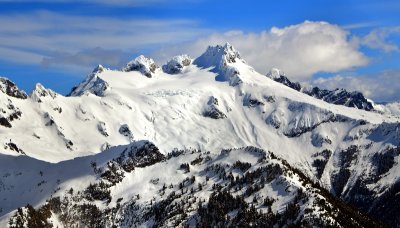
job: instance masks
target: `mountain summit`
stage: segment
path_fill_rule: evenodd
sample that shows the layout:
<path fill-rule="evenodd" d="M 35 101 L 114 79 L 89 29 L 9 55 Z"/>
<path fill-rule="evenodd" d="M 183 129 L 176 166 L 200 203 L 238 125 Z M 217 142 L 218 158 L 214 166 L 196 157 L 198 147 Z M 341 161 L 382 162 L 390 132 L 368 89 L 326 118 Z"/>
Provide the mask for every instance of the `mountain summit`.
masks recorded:
<path fill-rule="evenodd" d="M 159 68 L 155 63 L 153 59 L 145 57 L 146 56 L 141 55 L 136 58 L 128 63 L 128 64 L 121 70 L 125 72 L 136 71 L 140 72 L 147 77 L 150 78 L 154 75 L 156 70 Z"/>
<path fill-rule="evenodd" d="M 247 63 L 241 58 L 240 54 L 233 46 L 227 43 L 223 46 L 218 45 L 216 46 L 209 46 L 205 52 L 199 57 L 192 62 L 199 67 L 204 68 L 214 67 L 211 70 L 219 74 L 216 78 L 217 81 L 228 81 L 230 85 L 235 86 L 242 82 L 240 68 Z"/>

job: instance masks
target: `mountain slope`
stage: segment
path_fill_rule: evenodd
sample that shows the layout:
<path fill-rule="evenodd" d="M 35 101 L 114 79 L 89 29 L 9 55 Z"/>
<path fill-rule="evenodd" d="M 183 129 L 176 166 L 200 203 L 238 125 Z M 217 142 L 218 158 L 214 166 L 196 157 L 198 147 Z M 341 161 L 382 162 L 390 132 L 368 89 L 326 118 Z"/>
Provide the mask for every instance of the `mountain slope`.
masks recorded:
<path fill-rule="evenodd" d="M 55 190 L 52 197 L 37 211 L 28 205 L 11 217 L 10 227 L 23 223 L 33 226 L 35 224 L 62 224 L 70 226 L 116 226 L 120 227 L 153 226 L 182 226 L 186 224 L 193 226 L 210 226 L 214 225 L 235 226 L 251 223 L 266 226 L 289 224 L 296 225 L 324 225 L 345 226 L 351 224 L 355 226 L 381 226 L 335 198 L 286 162 L 278 158 L 272 153 L 254 147 L 226 150 L 217 153 L 194 150 L 174 150 L 166 156 L 161 154 L 155 145 L 147 141 L 140 141 L 129 145 L 117 147 L 100 154 L 62 163 L 58 165 L 37 167 L 43 173 L 35 179 L 47 179 L 37 186 L 31 183 L 32 192 L 45 188 L 41 185 L 54 185 L 55 178 L 62 178 L 64 183 Z M 66 175 L 56 175 L 62 168 L 72 166 L 83 167 L 78 170 L 65 171 Z M 87 186 L 81 184 L 91 181 Z M 163 170 L 162 174 L 156 170 Z M 227 214 L 231 218 L 226 220 Z M 84 211 L 90 211 L 87 215 Z"/>
<path fill-rule="evenodd" d="M 14 214 L 14 210 L 29 203 L 37 208 L 53 195 L 70 198 L 75 195 L 66 193 L 72 185 L 84 192 L 90 182 L 100 184 L 101 174 L 93 172 L 92 161 L 104 169 L 114 164 L 115 173 L 121 172 L 128 177 L 114 183 L 108 179 L 106 190 L 111 196 L 110 206 L 105 203 L 108 194 L 99 193 L 105 200 L 84 201 L 96 205 L 103 214 L 106 210 L 110 218 L 119 218 L 119 224 L 144 225 L 156 224 L 153 203 L 165 202 L 167 195 L 161 196 L 154 201 L 145 197 L 138 207 L 133 204 L 135 196 L 126 189 L 136 189 L 137 193 L 156 191 L 160 186 L 147 183 L 154 179 L 175 185 L 190 175 L 179 172 L 181 163 L 190 164 L 200 153 L 204 160 L 209 150 L 210 161 L 200 161 L 199 166 L 189 165 L 190 169 L 197 167 L 192 176 L 203 179 L 208 165 L 227 163 L 231 166 L 238 160 L 249 163 L 252 171 L 265 165 L 278 163 L 283 170 L 291 167 L 297 174 L 318 185 L 313 187 L 319 191 L 329 190 L 311 197 L 329 198 L 330 204 L 334 204 L 334 196 L 339 197 L 373 216 L 387 206 L 387 217 L 377 216 L 393 226 L 399 223 L 396 218 L 397 205 L 392 203 L 398 200 L 399 166 L 398 147 L 400 143 L 399 116 L 331 104 L 292 89 L 257 72 L 242 59 L 239 53 L 230 44 L 222 46 L 211 47 L 191 64 L 182 62 L 184 58 L 174 58 L 164 70 L 154 65 L 154 61 L 143 56 L 130 62 L 127 67 L 120 71 L 98 67 L 66 97 L 38 85 L 29 97 L 25 99 L 12 96 L 4 90 L 0 90 L 1 118 L 10 123 L 0 126 L 0 140 L 3 144 L 2 154 L 5 166 L 0 167 L 1 172 L 11 174 L 6 177 L 0 177 L 1 195 L 4 199 L 0 211 L 3 221 L 7 221 Z M 160 162 L 144 167 L 122 168 L 114 163 L 124 150 L 148 140 L 156 145 Z M 219 154 L 222 149 L 246 148 L 250 146 L 273 152 L 275 158 L 267 159 L 266 163 L 258 163 L 256 158 L 247 158 L 248 151 L 243 149 L 235 150 L 233 157 L 224 157 Z M 274 216 L 292 200 L 294 196 L 268 186 L 263 194 L 263 198 L 273 194 L 280 199 L 273 210 Z M 284 172 L 274 178 L 291 182 L 285 186 L 305 190 L 307 186 Z M 313 201 L 307 199 L 293 223 L 302 222 L 305 213 Z M 228 194 L 215 191 L 214 197 L 226 197 L 230 199 L 238 194 L 234 189 L 227 187 Z M 169 159 L 167 154 L 173 151 L 191 151 L 187 154 Z M 126 221 L 130 213 L 140 213 L 141 221 Z M 194 209 L 185 213 L 190 217 L 209 212 Z M 21 163 L 28 169 L 37 170 L 32 174 L 18 171 Z M 327 221 L 342 223 L 327 212 Z M 52 211 L 52 221 L 60 217 L 60 211 Z M 120 210 L 125 207 L 138 208 L 139 212 Z M 39 174 L 45 170 L 53 176 L 44 178 Z M 206 205 L 212 198 L 210 194 L 203 197 Z M 69 171 L 68 167 L 76 167 L 77 162 L 82 169 Z M 162 217 L 162 224 L 172 224 L 170 220 Z M 256 195 L 252 194 L 244 199 L 247 203 Z M 18 200 L 12 200 L 18 194 L 26 195 Z M 170 73 L 178 61 L 183 63 Z M 215 178 L 214 183 L 229 183 Z M 31 178 L 30 185 L 20 184 Z M 22 209 L 21 216 L 32 210 Z M 247 183 L 246 188 L 254 187 L 254 183 Z M 259 203 L 255 208 L 264 210 Z M 243 212 L 251 208 L 240 207 Z M 121 207 L 116 209 L 119 198 Z M 225 172 L 231 172 L 232 168 L 226 168 Z M 126 184 L 118 188 L 121 181 Z M 344 206 L 334 205 L 345 210 Z"/>

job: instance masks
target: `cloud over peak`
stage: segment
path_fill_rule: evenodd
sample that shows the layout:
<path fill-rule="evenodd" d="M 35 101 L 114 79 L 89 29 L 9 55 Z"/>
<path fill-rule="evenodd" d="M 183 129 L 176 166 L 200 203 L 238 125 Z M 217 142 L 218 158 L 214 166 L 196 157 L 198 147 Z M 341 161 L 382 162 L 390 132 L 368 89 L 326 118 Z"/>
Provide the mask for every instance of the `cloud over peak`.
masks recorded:
<path fill-rule="evenodd" d="M 198 56 L 209 45 L 221 44 L 227 41 L 234 45 L 241 53 L 246 60 L 260 72 L 267 72 L 270 68 L 275 67 L 281 68 L 289 75 L 297 80 L 307 80 L 314 74 L 318 72 L 337 72 L 350 69 L 354 67 L 363 66 L 368 63 L 368 59 L 363 53 L 359 51 L 359 46 L 349 36 L 348 32 L 338 26 L 330 24 L 326 22 L 316 22 L 306 21 L 302 23 L 281 28 L 276 27 L 256 33 L 246 33 L 239 30 L 213 34 L 182 45 L 165 48 L 155 53 L 154 56 L 161 60 L 168 56 L 180 54 L 176 52 L 186 52 L 193 56 Z"/>

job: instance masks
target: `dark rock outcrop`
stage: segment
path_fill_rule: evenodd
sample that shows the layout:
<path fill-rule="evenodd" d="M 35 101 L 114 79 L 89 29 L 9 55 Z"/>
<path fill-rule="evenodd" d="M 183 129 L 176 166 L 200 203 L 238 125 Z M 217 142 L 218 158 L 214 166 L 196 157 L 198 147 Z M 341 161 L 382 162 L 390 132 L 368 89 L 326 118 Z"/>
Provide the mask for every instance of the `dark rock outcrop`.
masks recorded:
<path fill-rule="evenodd" d="M 15 83 L 6 78 L 0 77 L 0 91 L 4 93 L 9 96 L 21 99 L 25 99 L 28 97 L 26 93 L 23 91 L 18 89 L 18 88 Z"/>
<path fill-rule="evenodd" d="M 134 71 L 138 71 L 144 75 L 149 78 L 151 78 L 153 77 L 155 72 L 159 67 L 155 64 L 154 60 L 150 58 L 146 58 L 145 56 L 141 55 L 136 58 L 128 63 L 122 70 L 122 71 L 127 72 Z"/>
<path fill-rule="evenodd" d="M 207 104 L 206 110 L 203 112 L 203 116 L 208 117 L 214 119 L 223 119 L 228 117 L 220 110 L 219 111 L 218 104 L 218 99 L 212 96 L 211 96 Z"/>
<path fill-rule="evenodd" d="M 175 56 L 164 65 L 163 64 L 162 68 L 165 73 L 172 74 L 177 74 L 182 72 L 184 68 L 185 67 L 189 66 L 192 62 L 192 59 L 187 55 L 181 55 L 179 56 Z"/>

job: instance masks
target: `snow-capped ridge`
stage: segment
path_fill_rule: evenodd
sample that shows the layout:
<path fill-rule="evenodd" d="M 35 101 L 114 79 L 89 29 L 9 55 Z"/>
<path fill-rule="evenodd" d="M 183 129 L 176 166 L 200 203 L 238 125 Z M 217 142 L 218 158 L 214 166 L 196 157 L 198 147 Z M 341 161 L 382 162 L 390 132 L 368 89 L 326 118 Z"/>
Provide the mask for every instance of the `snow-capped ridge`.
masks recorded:
<path fill-rule="evenodd" d="M 97 96 L 104 96 L 105 91 L 110 88 L 109 84 L 98 76 L 98 75 L 102 73 L 106 70 L 102 65 L 98 65 L 86 78 L 85 80 L 81 82 L 78 86 L 73 87 L 71 91 L 68 96 L 80 96 L 85 93 L 88 92 L 93 94 Z"/>
<path fill-rule="evenodd" d="M 184 69 L 185 67 L 189 66 L 192 62 L 193 61 L 188 55 L 184 54 L 185 55 L 179 55 L 174 57 L 170 60 L 164 65 L 163 64 L 162 68 L 165 73 L 172 74 L 176 74 L 181 73 Z"/>
<path fill-rule="evenodd" d="M 9 96 L 22 99 L 26 99 L 28 97 L 26 93 L 18 88 L 15 83 L 8 79 L 3 77 L 0 77 L 0 91 Z"/>
<path fill-rule="evenodd" d="M 138 71 L 144 75 L 149 78 L 152 78 L 156 72 L 156 71 L 159 67 L 154 61 L 153 59 L 145 57 L 146 56 L 141 55 L 129 62 L 127 64 L 123 69 L 122 67 L 122 71 L 127 72 L 134 71 Z"/>

